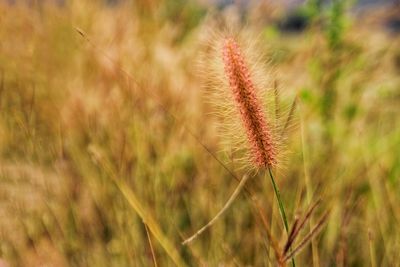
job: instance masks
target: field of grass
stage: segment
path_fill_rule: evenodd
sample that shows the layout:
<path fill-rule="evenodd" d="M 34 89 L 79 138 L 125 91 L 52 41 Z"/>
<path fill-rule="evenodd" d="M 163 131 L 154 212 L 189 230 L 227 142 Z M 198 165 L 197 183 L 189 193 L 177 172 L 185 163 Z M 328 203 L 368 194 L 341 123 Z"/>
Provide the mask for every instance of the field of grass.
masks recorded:
<path fill-rule="evenodd" d="M 310 22 L 309 27 L 300 33 L 284 33 L 274 22 L 282 18 L 283 10 L 268 4 L 250 7 L 243 14 L 233 5 L 218 9 L 183 0 L 147 0 L 107 6 L 98 1 L 68 1 L 63 7 L 43 1 L 12 5 L 0 0 L 0 266 L 278 266 L 271 239 L 282 248 L 287 240 L 271 182 L 263 169 L 253 174 L 243 191 L 215 224 L 185 247 L 181 243 L 218 213 L 238 185 L 238 180 L 247 173 L 237 163 L 234 153 L 223 152 L 223 137 L 218 132 L 218 122 L 204 94 L 204 74 L 201 64 L 209 29 L 222 31 L 227 28 L 236 33 L 251 32 L 257 36 L 267 60 L 262 63 L 268 71 L 265 75 L 278 90 L 282 106 L 289 106 L 297 96 L 297 104 L 292 117 L 294 127 L 290 132 L 284 166 L 275 172 L 290 227 L 316 201 L 321 200 L 295 241 L 295 247 L 325 213 L 329 214 L 319 230 L 295 257 L 296 266 L 400 266 L 400 35 L 385 31 L 380 22 L 390 10 L 355 15 L 349 12 L 349 1 L 333 1 L 332 6 L 319 10 L 311 4 L 303 8 Z"/>

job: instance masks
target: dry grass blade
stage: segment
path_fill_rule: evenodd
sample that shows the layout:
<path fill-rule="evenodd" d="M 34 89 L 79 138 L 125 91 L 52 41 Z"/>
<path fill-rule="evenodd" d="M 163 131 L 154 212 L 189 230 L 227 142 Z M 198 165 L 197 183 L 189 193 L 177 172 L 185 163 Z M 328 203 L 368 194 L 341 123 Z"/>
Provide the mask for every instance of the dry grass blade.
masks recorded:
<path fill-rule="evenodd" d="M 246 175 L 242 178 L 242 179 L 237 187 L 233 193 L 224 206 L 211 221 L 204 226 L 193 235 L 182 242 L 182 245 L 185 245 L 191 242 L 208 228 L 214 224 L 222 214 L 226 211 L 236 198 L 241 191 L 250 176 Z"/>
<path fill-rule="evenodd" d="M 300 219 L 296 218 L 293 224 L 293 226 L 288 236 L 288 239 L 284 247 L 284 253 L 286 253 L 289 249 L 292 243 L 294 242 L 295 238 L 295 232 L 297 232 L 299 220 Z"/>
<path fill-rule="evenodd" d="M 1 74 L 0 85 L 0 100 L 2 95 L 2 94 L 4 90 L 4 73 L 2 70 Z"/>
<path fill-rule="evenodd" d="M 252 201 L 253 207 L 258 213 L 260 217 L 266 231 L 267 237 L 270 242 L 271 245 L 277 259 L 279 260 L 281 257 L 280 249 L 279 245 L 277 241 L 273 236 L 271 231 L 271 227 L 266 218 L 265 217 L 264 213 L 265 213 L 259 202 L 256 198 L 252 198 Z"/>
<path fill-rule="evenodd" d="M 368 237 L 369 247 L 369 251 L 370 257 L 371 267 L 376 267 L 376 259 L 374 247 L 373 240 L 373 235 L 370 228 L 369 230 L 368 228 Z"/>
<path fill-rule="evenodd" d="M 304 226 L 306 222 L 310 219 L 312 214 L 316 207 L 320 204 L 321 200 L 319 199 L 312 205 L 306 213 L 304 217 L 300 222 L 301 223 L 296 224 L 297 220 L 295 223 L 292 229 L 292 231 L 288 238 L 288 240 L 284 248 L 284 254 L 285 252 L 286 254 L 290 247 L 293 243 L 298 235 L 300 231 Z"/>
<path fill-rule="evenodd" d="M 157 240 L 164 249 L 173 262 L 178 266 L 186 266 L 183 260 L 180 256 L 178 250 L 174 246 L 164 234 L 158 224 L 151 215 L 145 207 L 140 202 L 133 191 L 129 187 L 123 180 L 119 179 L 109 163 L 96 148 L 90 146 L 89 150 L 95 161 L 112 180 L 120 191 L 129 204 L 135 211 L 140 218 Z"/>
<path fill-rule="evenodd" d="M 283 135 L 289 127 L 293 120 L 292 121 L 293 115 L 294 114 L 297 104 L 297 96 L 293 101 L 288 115 L 287 118 L 287 119 L 282 130 L 282 132 L 281 134 Z"/>
<path fill-rule="evenodd" d="M 285 256 L 284 260 L 287 261 L 296 255 L 308 242 L 312 240 L 312 239 L 322 228 L 328 217 L 330 212 L 328 211 L 324 213 L 324 214 L 320 219 L 315 226 L 310 232 L 310 233 L 305 236 L 303 240 L 299 243 L 297 247 L 293 249 L 290 253 Z"/>
<path fill-rule="evenodd" d="M 275 111 L 275 118 L 277 121 L 279 117 L 280 119 L 280 97 L 278 87 L 278 83 L 275 79 L 274 84 L 274 95 Z M 276 120 L 276 124 L 278 123 Z"/>
<path fill-rule="evenodd" d="M 141 218 L 148 227 L 149 229 L 156 238 L 172 260 L 177 266 L 187 266 L 181 258 L 178 252 L 169 240 L 164 234 L 156 221 L 152 217 L 144 208 L 140 203 L 133 191 L 122 181 L 117 179 L 113 179 L 115 183 L 123 195 L 131 206 Z"/>
<path fill-rule="evenodd" d="M 148 228 L 146 224 L 144 224 L 144 225 L 146 232 L 147 237 L 149 242 L 149 246 L 151 251 L 153 263 L 155 267 L 158 267 L 157 263 L 154 249 L 152 243 L 150 234 Z"/>

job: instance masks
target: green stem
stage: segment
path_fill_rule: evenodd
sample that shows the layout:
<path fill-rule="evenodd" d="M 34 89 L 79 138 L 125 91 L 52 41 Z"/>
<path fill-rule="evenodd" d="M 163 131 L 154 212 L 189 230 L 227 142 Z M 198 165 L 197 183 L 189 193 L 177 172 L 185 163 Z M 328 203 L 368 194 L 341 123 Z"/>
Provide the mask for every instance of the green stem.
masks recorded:
<path fill-rule="evenodd" d="M 285 211 L 282 201 L 281 197 L 280 192 L 277 186 L 273 175 L 270 167 L 268 167 L 268 171 L 270 176 L 274 191 L 277 199 L 280 212 L 282 220 L 283 220 L 285 231 L 286 229 L 287 234 L 289 234 L 289 228 Z M 296 266 L 294 256 L 292 259 L 292 266 L 294 267 Z"/>

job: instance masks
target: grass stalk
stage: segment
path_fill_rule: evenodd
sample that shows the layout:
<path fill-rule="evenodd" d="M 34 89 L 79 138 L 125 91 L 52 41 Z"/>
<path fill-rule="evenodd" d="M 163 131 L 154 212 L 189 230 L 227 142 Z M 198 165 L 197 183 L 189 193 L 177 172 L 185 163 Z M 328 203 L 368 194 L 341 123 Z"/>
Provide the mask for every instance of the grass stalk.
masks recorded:
<path fill-rule="evenodd" d="M 283 204 L 281 197 L 280 192 L 278 188 L 273 175 L 270 167 L 268 167 L 268 172 L 273 186 L 274 192 L 276 196 L 280 212 L 283 223 L 287 234 L 289 234 L 289 228 L 285 210 Z M 294 267 L 296 266 L 294 256 L 292 259 L 292 266 Z"/>
<path fill-rule="evenodd" d="M 372 234 L 371 229 L 368 229 L 368 236 L 370 257 L 371 267 L 376 267 L 376 259 L 374 246 Z"/>
<path fill-rule="evenodd" d="M 306 146 L 305 124 L 304 123 L 303 112 L 300 112 L 301 124 L 301 140 L 302 144 L 303 162 L 303 168 L 305 180 L 306 188 L 306 194 L 308 205 L 311 205 L 313 188 L 311 182 L 309 172 L 308 161 L 309 163 L 308 156 L 308 149 Z M 311 245 L 313 262 L 313 266 L 315 267 L 319 267 L 319 257 L 318 252 L 317 245 L 314 239 L 311 240 Z M 312 229 L 314 224 L 314 219 L 312 214 L 310 214 L 309 226 L 311 230 Z"/>
<path fill-rule="evenodd" d="M 100 150 L 97 150 L 94 146 L 89 148 L 89 152 L 93 158 L 94 161 L 114 183 L 130 206 L 131 206 L 136 213 L 141 219 L 145 225 L 146 229 L 150 231 L 163 248 L 175 265 L 179 267 L 183 267 L 188 266 L 181 257 L 178 250 L 174 245 L 164 233 L 158 223 L 153 217 L 147 208 L 139 200 L 135 193 L 124 181 L 125 180 L 119 178 L 115 171 L 112 167 L 111 163 L 104 157 Z"/>
<path fill-rule="evenodd" d="M 158 267 L 157 261 L 156 258 L 154 249 L 152 243 L 150 234 L 148 228 L 146 224 L 144 224 L 144 228 L 145 226 L 146 233 L 148 240 L 151 253 L 154 266 L 154 267 Z"/>
<path fill-rule="evenodd" d="M 224 206 L 214 217 L 211 221 L 210 221 L 194 234 L 193 235 L 182 242 L 182 245 L 186 245 L 193 241 L 195 239 L 207 229 L 215 223 L 230 206 L 239 194 L 250 176 L 246 175 L 241 179 L 241 180 L 239 184 Z"/>

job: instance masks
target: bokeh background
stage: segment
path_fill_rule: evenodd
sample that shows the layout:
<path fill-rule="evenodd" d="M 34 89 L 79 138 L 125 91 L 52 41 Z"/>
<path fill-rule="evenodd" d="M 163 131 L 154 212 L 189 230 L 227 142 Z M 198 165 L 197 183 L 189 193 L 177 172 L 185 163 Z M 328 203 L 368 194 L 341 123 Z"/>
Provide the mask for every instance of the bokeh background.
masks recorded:
<path fill-rule="evenodd" d="M 291 132 L 286 165 L 276 177 L 291 224 L 313 201 L 322 200 L 310 223 L 329 210 L 330 214 L 321 232 L 296 256 L 297 266 L 400 266 L 400 5 L 398 1 L 352 1 L 348 0 L 270 1 L 153 0 L 121 1 L 80 0 L 70 1 L 0 1 L 0 266 L 154 266 L 154 259 L 158 266 L 175 266 L 174 257 L 188 266 L 276 266 L 275 258 L 263 226 L 249 199 L 242 194 L 218 222 L 186 248 L 180 243 L 215 215 L 224 204 L 238 183 L 212 155 L 215 155 L 239 177 L 243 174 L 229 154 L 221 153 L 220 137 L 216 130 L 214 117 L 203 96 L 204 91 L 198 63 L 204 48 L 204 39 L 210 27 L 222 30 L 228 26 L 238 32 L 250 30 L 256 33 L 268 60 L 263 63 L 271 71 L 265 74 L 278 86 L 283 106 L 288 106 L 297 95 L 298 101 L 293 118 L 297 126 Z M 249 183 L 261 205 L 274 237 L 283 245 L 285 237 L 270 182 L 260 171 Z M 308 224 L 302 232 L 303 237 L 310 230 Z"/>

